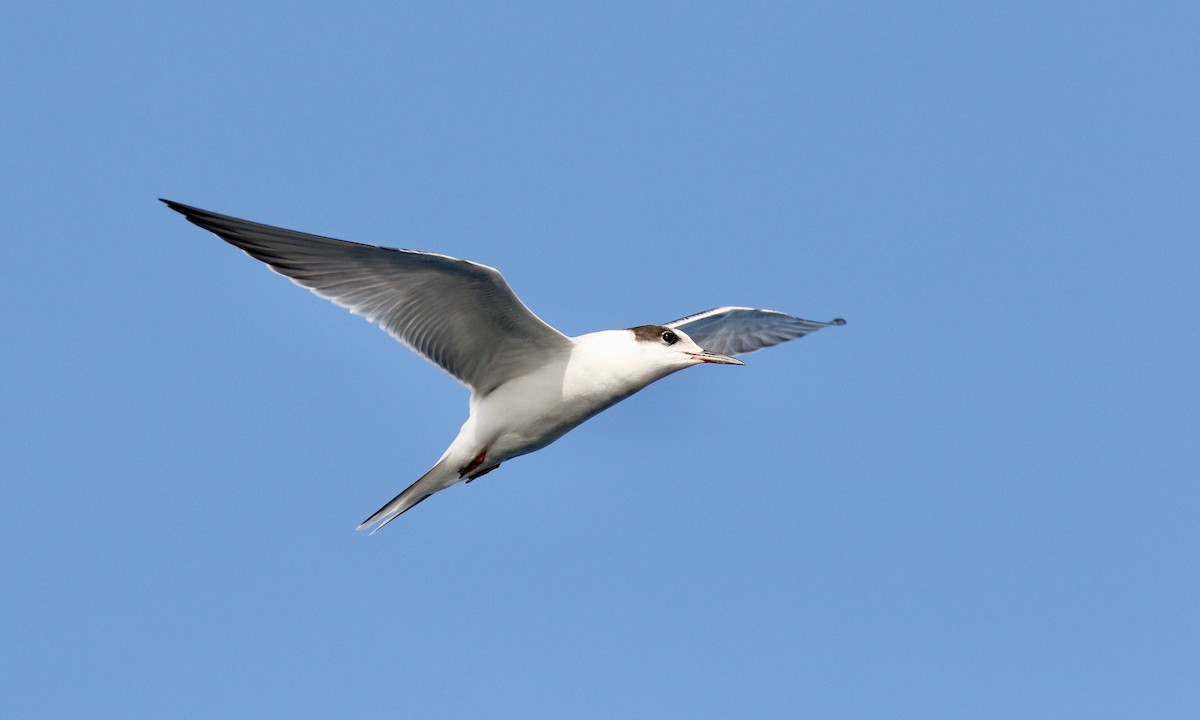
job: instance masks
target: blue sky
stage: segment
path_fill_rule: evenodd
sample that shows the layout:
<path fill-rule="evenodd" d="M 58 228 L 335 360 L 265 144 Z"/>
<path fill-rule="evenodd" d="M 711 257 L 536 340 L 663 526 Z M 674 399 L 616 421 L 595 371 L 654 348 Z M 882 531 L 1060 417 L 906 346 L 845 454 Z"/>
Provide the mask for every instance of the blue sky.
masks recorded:
<path fill-rule="evenodd" d="M 1199 289 L 1200 15 L 1191 3 L 635 4 L 116 4 L 12 6 L 1 23 L 4 252 L 1 371 L 1 694 L 12 717 L 446 717 L 1195 718 L 1200 711 L 1200 442 Z M 436 251 L 495 265 L 534 312 L 569 334 L 662 321 L 721 304 L 755 305 L 849 325 L 748 357 L 746 367 L 702 367 L 666 378 L 538 453 L 433 498 L 371 538 L 353 527 L 433 464 L 466 415 L 466 391 L 363 321 L 302 291 L 161 206 L 159 196 L 242 217 L 358 241 Z"/>

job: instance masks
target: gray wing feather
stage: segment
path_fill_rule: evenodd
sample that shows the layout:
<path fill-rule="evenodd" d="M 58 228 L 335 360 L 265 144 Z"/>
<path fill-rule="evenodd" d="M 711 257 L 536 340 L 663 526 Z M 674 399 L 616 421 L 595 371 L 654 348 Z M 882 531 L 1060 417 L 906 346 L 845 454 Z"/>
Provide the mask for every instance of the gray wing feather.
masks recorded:
<path fill-rule="evenodd" d="M 683 330 L 701 347 L 710 352 L 731 355 L 744 354 L 792 340 L 826 327 L 846 324 L 839 318 L 827 323 L 801 319 L 777 311 L 739 307 L 719 307 L 670 322 L 665 326 Z"/>
<path fill-rule="evenodd" d="M 534 315 L 516 296 L 496 269 L 443 255 L 354 243 L 255 223 L 163 200 L 193 223 L 212 232 L 299 285 L 381 326 L 386 332 L 482 395 L 545 361 L 549 355 L 568 349 L 572 341 Z"/>

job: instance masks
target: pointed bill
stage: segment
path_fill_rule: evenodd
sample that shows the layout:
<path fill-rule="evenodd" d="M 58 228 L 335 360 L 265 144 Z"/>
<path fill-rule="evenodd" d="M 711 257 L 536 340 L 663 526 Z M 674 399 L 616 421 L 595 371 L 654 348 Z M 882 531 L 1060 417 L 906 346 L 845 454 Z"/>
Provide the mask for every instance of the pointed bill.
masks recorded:
<path fill-rule="evenodd" d="M 719 364 L 744 365 L 745 363 L 731 356 L 704 351 L 699 353 L 687 353 L 691 356 L 701 362 Z"/>

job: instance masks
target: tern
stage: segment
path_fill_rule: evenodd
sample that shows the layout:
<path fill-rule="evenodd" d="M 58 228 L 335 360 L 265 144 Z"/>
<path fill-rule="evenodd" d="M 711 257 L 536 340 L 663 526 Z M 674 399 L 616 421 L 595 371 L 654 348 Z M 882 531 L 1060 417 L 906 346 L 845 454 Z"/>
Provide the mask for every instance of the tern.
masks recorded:
<path fill-rule="evenodd" d="M 518 299 L 496 268 L 444 255 L 356 243 L 256 223 L 161 199 L 167 206 L 303 287 L 367 319 L 469 388 L 469 415 L 454 440 L 431 469 L 358 526 L 378 530 L 428 497 L 461 481 L 470 482 L 498 468 L 505 461 L 542 449 L 591 417 L 669 374 L 700 364 L 743 365 L 734 356 L 769 347 L 846 321 L 814 322 L 776 311 L 739 307 L 720 307 L 663 324 L 651 324 L 568 337 L 540 319 Z"/>

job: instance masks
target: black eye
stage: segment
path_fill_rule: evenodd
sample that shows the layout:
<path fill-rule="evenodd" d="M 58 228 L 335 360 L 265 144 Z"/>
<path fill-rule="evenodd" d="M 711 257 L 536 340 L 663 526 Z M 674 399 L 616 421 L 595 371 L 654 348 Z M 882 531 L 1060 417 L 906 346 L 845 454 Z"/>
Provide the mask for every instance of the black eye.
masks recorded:
<path fill-rule="evenodd" d="M 671 330 L 666 330 L 661 333 L 661 340 L 668 345 L 672 345 L 676 343 L 679 337 Z"/>

